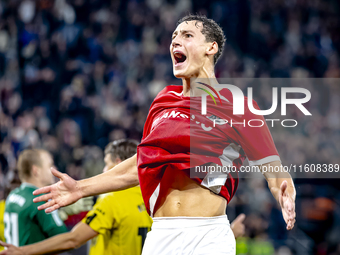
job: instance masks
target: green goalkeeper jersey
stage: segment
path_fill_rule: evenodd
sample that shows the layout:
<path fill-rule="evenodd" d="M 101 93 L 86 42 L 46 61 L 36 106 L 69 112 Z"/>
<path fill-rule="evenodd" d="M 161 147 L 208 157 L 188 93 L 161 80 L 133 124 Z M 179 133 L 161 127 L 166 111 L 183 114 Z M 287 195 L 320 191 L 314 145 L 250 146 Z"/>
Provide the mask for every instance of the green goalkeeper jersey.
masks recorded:
<path fill-rule="evenodd" d="M 38 242 L 50 237 L 67 231 L 66 227 L 61 219 L 60 219 L 57 210 L 47 215 L 44 210 L 40 211 L 36 208 L 43 203 L 33 203 L 33 198 L 35 197 L 32 193 L 37 187 L 27 183 L 23 183 L 20 187 L 12 191 L 6 199 L 6 206 L 4 216 L 4 220 L 5 230 L 4 234 L 6 242 L 18 246 L 22 246 Z"/>

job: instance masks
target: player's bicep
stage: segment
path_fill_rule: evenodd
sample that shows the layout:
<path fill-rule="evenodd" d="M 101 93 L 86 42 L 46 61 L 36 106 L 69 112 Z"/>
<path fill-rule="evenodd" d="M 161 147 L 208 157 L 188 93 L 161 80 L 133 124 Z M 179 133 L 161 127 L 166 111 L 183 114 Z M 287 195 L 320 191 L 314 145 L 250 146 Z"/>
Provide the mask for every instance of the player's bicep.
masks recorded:
<path fill-rule="evenodd" d="M 135 155 L 125 160 L 117 165 L 106 173 L 108 178 L 110 177 L 114 178 L 116 183 L 121 183 L 121 188 L 118 189 L 118 190 L 136 186 L 139 185 L 138 171 L 137 166 L 137 154 L 135 154 Z"/>
<path fill-rule="evenodd" d="M 129 162 L 129 166 L 130 166 L 128 170 L 128 173 L 134 181 L 137 186 L 139 183 L 138 173 L 137 162 L 137 154 L 136 154 L 127 160 L 131 161 Z"/>

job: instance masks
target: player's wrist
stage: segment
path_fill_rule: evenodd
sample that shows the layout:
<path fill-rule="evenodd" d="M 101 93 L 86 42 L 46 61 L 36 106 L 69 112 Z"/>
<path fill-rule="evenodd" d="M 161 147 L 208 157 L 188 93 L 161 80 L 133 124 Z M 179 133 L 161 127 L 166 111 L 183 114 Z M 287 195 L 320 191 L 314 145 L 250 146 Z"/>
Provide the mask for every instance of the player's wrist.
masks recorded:
<path fill-rule="evenodd" d="M 21 246 L 23 247 L 18 247 L 21 255 L 30 255 L 31 254 L 29 250 L 29 247 L 27 246 Z"/>
<path fill-rule="evenodd" d="M 76 181 L 76 189 L 77 201 L 82 198 L 86 197 L 87 196 L 86 193 L 86 186 L 84 185 L 84 181 L 86 180 L 82 180 L 80 181 Z"/>

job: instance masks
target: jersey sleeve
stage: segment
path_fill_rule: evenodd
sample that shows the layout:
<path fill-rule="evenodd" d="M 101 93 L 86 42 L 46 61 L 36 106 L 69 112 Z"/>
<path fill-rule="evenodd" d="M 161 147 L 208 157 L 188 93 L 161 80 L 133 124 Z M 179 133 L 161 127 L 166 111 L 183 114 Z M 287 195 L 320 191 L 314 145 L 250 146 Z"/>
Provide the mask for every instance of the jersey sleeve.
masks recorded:
<path fill-rule="evenodd" d="M 244 118 L 245 120 L 245 125 L 239 129 L 239 133 L 240 137 L 239 140 L 240 144 L 246 155 L 249 161 L 250 166 L 260 165 L 268 163 L 275 161 L 280 161 L 280 158 L 267 124 L 265 118 L 261 115 L 256 115 L 252 113 L 248 110 Z M 255 109 L 260 109 L 256 102 L 253 99 L 253 104 Z"/>
<path fill-rule="evenodd" d="M 112 198 L 112 194 L 108 194 L 103 198 L 99 199 L 91 211 L 90 210 L 81 222 L 85 223 L 95 231 L 99 233 L 100 234 L 105 234 L 106 231 L 112 229 L 113 227 L 114 221 L 114 217 L 113 212 L 111 208 L 113 206 L 111 200 L 110 202 L 110 198 Z"/>
<path fill-rule="evenodd" d="M 58 212 L 59 211 L 54 211 L 51 213 L 47 213 L 46 214 L 44 210 L 38 210 L 37 207 L 41 204 L 33 204 L 31 218 L 37 222 L 46 236 L 50 237 L 63 233 L 67 232 L 67 229 L 63 222 L 60 218 Z"/>

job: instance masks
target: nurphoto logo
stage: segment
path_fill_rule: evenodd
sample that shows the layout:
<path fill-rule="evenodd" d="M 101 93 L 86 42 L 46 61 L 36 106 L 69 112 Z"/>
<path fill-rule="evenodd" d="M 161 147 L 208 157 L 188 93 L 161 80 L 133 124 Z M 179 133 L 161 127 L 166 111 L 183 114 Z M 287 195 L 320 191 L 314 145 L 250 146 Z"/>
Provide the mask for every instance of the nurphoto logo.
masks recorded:
<path fill-rule="evenodd" d="M 201 115 L 207 115 L 207 96 L 209 95 L 217 106 L 217 103 L 212 93 L 212 92 L 216 95 L 220 102 L 221 106 L 223 106 L 221 98 L 223 99 L 219 93 L 215 88 L 222 89 L 228 89 L 232 93 L 233 101 L 233 115 L 244 115 L 245 111 L 244 108 L 245 102 L 245 98 L 243 93 L 241 89 L 235 85 L 227 84 L 219 84 L 214 87 L 207 84 L 200 82 L 196 82 L 198 83 L 206 87 L 206 88 L 197 87 L 197 88 L 206 92 L 201 95 Z M 287 111 L 287 105 L 294 105 L 306 116 L 311 116 L 312 114 L 305 108 L 303 104 L 308 102 L 311 98 L 311 94 L 310 91 L 304 88 L 290 87 L 281 87 L 281 115 L 286 117 Z M 272 104 L 270 108 L 261 110 L 254 107 L 253 102 L 253 88 L 248 86 L 247 91 L 247 103 L 249 111 L 255 115 L 263 116 L 272 114 L 276 111 L 278 104 L 278 88 L 273 86 L 272 91 Z M 285 127 L 294 127 L 297 125 L 297 121 L 293 119 L 286 119 L 281 121 L 282 126 Z M 217 118 L 213 120 L 215 128 L 215 124 L 221 125 L 226 124 L 230 121 Z M 305 96 L 302 98 L 287 98 L 288 93 L 299 93 Z M 253 126 L 250 123 L 249 126 L 254 127 L 259 127 L 265 124 L 262 119 L 252 119 L 247 122 L 252 122 L 257 121 L 262 123 L 262 125 L 258 126 L 259 125 Z M 280 119 L 266 119 L 266 121 L 271 121 L 273 126 L 275 121 L 280 121 Z M 284 123 L 288 121 L 294 122 L 294 125 L 285 125 Z M 242 124 L 246 125 L 245 121 L 237 124 Z"/>

